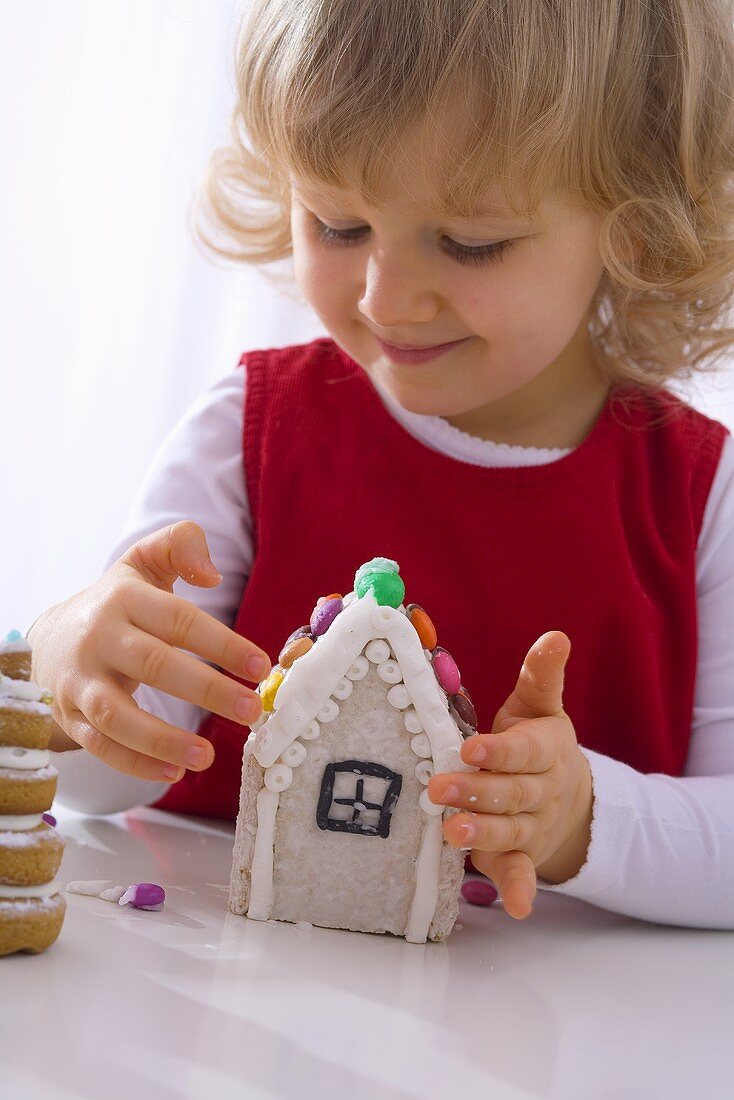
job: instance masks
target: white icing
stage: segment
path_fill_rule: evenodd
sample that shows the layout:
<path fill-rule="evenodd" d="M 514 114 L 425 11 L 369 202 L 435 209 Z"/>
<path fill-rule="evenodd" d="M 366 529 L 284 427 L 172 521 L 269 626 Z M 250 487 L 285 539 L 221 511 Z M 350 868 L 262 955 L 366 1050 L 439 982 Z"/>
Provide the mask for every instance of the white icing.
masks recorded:
<path fill-rule="evenodd" d="M 304 740 L 308 741 L 315 740 L 320 736 L 320 727 L 318 721 L 312 720 L 301 732 L 300 737 Z"/>
<path fill-rule="evenodd" d="M 247 912 L 248 917 L 259 920 L 268 920 L 272 903 L 273 881 L 273 848 L 275 828 L 275 821 L 279 800 L 279 794 L 264 787 L 257 795 L 257 829 L 251 869 L 250 895 Z"/>
<path fill-rule="evenodd" d="M 43 821 L 43 814 L 29 814 L 25 815 L 0 815 L 0 830 L 16 831 L 29 830 L 33 829 Z"/>
<path fill-rule="evenodd" d="M 15 653 L 31 653 L 31 647 L 24 638 L 22 638 L 16 641 L 5 641 L 0 643 L 0 655 Z"/>
<path fill-rule="evenodd" d="M 400 683 L 391 688 L 387 695 L 388 700 L 391 705 L 397 709 L 404 709 L 410 705 L 411 701 L 408 691 L 404 683 Z"/>
<path fill-rule="evenodd" d="M 404 711 L 403 718 L 404 724 L 407 731 L 412 734 L 418 734 L 423 732 L 423 728 L 415 708 L 411 706 Z"/>
<path fill-rule="evenodd" d="M 344 678 L 337 684 L 333 690 L 333 696 L 341 701 L 348 699 L 354 690 L 352 681 L 348 678 Z"/>
<path fill-rule="evenodd" d="M 42 702 L 42 696 L 47 696 L 51 694 L 34 682 L 11 678 L 0 674 L 0 708 L 14 709 L 51 715 L 51 707 L 46 703 Z"/>
<path fill-rule="evenodd" d="M 14 830 L 0 831 L 0 847 L 14 849 L 35 847 L 47 844 L 52 837 L 56 840 L 60 839 L 59 835 L 53 828 L 36 831 L 20 831 Z"/>
<path fill-rule="evenodd" d="M 283 791 L 289 788 L 293 779 L 293 773 L 291 768 L 284 764 L 279 764 L 275 763 L 265 771 L 264 780 L 266 788 L 273 792 L 278 792 Z"/>
<path fill-rule="evenodd" d="M 15 886 L 0 885 L 0 898 L 13 898 L 17 897 L 38 898 L 49 897 L 54 894 L 59 893 L 61 889 L 61 885 L 57 877 L 50 882 L 23 887 Z"/>
<path fill-rule="evenodd" d="M 402 682 L 402 674 L 399 665 L 393 660 L 387 660 L 377 666 L 377 671 L 379 676 L 384 682 L 395 685 Z"/>
<path fill-rule="evenodd" d="M 0 767 L 26 770 L 43 768 L 49 764 L 51 759 L 51 753 L 46 750 L 36 750 L 15 746 L 1 745 L 0 750 Z"/>
<path fill-rule="evenodd" d="M 51 707 L 45 703 L 32 700 L 28 700 L 5 693 L 0 694 L 0 710 L 12 711 L 17 713 L 30 714 L 45 717 L 51 717 L 52 714 Z M 24 681 L 10 681 L 13 682 L 21 683 Z"/>
<path fill-rule="evenodd" d="M 418 762 L 415 767 L 415 774 L 417 778 L 422 784 L 426 785 L 434 774 L 434 769 L 432 761 L 425 759 Z"/>
<path fill-rule="evenodd" d="M 306 747 L 299 741 L 294 741 L 282 754 L 280 760 L 282 763 L 292 768 L 297 767 L 306 759 Z"/>
<path fill-rule="evenodd" d="M 445 807 L 439 804 L 434 803 L 430 798 L 427 789 L 424 789 L 421 793 L 419 799 L 419 803 L 422 810 L 429 816 L 439 816 L 443 814 Z"/>
<path fill-rule="evenodd" d="M 120 900 L 126 892 L 126 888 L 122 886 L 111 887 L 111 888 L 102 890 L 98 896 L 103 900 L 118 904 Z"/>
<path fill-rule="evenodd" d="M 17 896 L 10 900 L 0 899 L 0 913 L 4 915 L 15 913 L 21 916 L 30 912 L 35 912 L 39 910 L 56 911 L 63 902 L 63 896 L 59 893 L 49 897 L 34 898 L 30 897 L 22 899 Z"/>
<path fill-rule="evenodd" d="M 433 816 L 426 819 L 421 840 L 421 845 L 416 865 L 416 887 L 406 928 L 405 937 L 408 942 L 421 943 L 426 942 L 438 899 L 441 851 L 443 842 L 441 817 Z M 428 793 L 424 790 L 421 797 Z"/>
<path fill-rule="evenodd" d="M 4 767 L 0 767 L 0 780 L 13 780 L 27 782 L 44 781 L 58 777 L 58 771 L 54 766 L 50 765 L 43 767 L 29 770 L 22 775 L 22 777 L 18 775 L 18 771 L 23 770 L 15 767 L 10 768 Z"/>
<path fill-rule="evenodd" d="M 371 662 L 377 664 L 381 664 L 389 659 L 391 655 L 389 644 L 381 638 L 370 641 L 366 647 L 364 653 L 365 657 Z M 360 606 L 361 603 L 354 606 Z"/>

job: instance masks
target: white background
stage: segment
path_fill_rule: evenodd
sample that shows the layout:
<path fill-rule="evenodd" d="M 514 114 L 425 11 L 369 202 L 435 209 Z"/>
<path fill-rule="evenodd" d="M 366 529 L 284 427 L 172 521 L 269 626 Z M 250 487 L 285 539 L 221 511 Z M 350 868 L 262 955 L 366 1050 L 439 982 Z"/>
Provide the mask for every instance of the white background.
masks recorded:
<path fill-rule="evenodd" d="M 42 610 L 92 582 L 119 536 L 130 501 L 158 444 L 202 389 L 234 367 L 242 350 L 308 341 L 324 330 L 296 294 L 276 290 L 258 269 L 217 266 L 197 251 L 189 226 L 190 205 L 212 150 L 226 141 L 233 90 L 234 29 L 244 0 L 33 0 L 0 0 L 0 345 L 2 388 L 0 423 L 2 515 L 0 637 L 13 627 L 25 631 Z M 734 381 L 728 372 L 691 395 L 695 405 L 734 426 Z"/>

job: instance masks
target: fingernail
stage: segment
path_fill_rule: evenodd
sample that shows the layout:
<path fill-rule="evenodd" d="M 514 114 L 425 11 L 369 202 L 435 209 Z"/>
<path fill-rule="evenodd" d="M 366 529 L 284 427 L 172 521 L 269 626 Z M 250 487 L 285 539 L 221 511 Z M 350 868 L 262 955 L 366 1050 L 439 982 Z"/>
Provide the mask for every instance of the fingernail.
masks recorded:
<path fill-rule="evenodd" d="M 210 557 L 201 563 L 201 570 L 209 575 L 222 579 L 221 573 L 217 570 Z"/>
<path fill-rule="evenodd" d="M 167 765 L 162 768 L 163 774 L 166 778 L 175 782 L 181 778 L 184 770 L 178 767 L 171 765 Z"/>
<path fill-rule="evenodd" d="M 470 747 L 466 752 L 470 762 L 479 764 L 487 759 L 487 751 L 485 746 L 480 743 Z"/>
<path fill-rule="evenodd" d="M 474 824 L 467 822 L 463 822 L 456 826 L 460 831 L 461 837 L 466 841 L 471 841 L 475 839 L 477 835 L 477 829 Z"/>
<path fill-rule="evenodd" d="M 454 784 L 451 784 L 446 787 L 444 791 L 437 800 L 440 804 L 450 804 L 454 802 L 458 799 L 460 792 L 458 786 Z"/>
<path fill-rule="evenodd" d="M 235 701 L 234 710 L 239 717 L 248 722 L 256 719 L 260 712 L 261 708 L 260 704 L 255 700 L 249 697 L 244 696 Z"/>
<path fill-rule="evenodd" d="M 186 750 L 184 758 L 186 763 L 191 766 L 196 767 L 201 766 L 204 762 L 206 758 L 206 750 L 200 747 L 192 746 Z"/>
<path fill-rule="evenodd" d="M 258 682 L 265 678 L 269 673 L 271 668 L 271 664 L 268 658 L 260 655 L 255 655 L 248 658 L 246 665 L 247 672 Z"/>

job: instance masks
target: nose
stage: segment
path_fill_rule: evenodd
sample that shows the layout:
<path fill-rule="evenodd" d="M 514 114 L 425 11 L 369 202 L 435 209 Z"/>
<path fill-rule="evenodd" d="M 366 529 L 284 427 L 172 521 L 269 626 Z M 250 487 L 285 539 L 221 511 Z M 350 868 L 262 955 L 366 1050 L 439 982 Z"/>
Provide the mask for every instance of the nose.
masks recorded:
<path fill-rule="evenodd" d="M 429 267 L 417 257 L 400 253 L 399 249 L 380 248 L 372 251 L 367 258 L 363 286 L 358 305 L 362 315 L 377 328 L 393 331 L 406 328 L 411 324 L 421 324 L 433 321 L 440 309 L 440 297 L 432 283 Z"/>

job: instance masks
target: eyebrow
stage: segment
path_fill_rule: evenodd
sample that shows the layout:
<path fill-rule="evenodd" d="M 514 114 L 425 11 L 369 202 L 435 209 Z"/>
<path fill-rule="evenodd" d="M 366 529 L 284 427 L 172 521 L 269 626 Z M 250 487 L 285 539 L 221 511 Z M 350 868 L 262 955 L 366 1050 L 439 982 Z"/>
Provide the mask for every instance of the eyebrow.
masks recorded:
<path fill-rule="evenodd" d="M 437 216 L 442 216 L 467 221 L 475 221 L 485 219 L 496 221 L 513 222 L 520 221 L 527 222 L 531 216 L 520 213 L 516 214 L 510 210 L 488 204 L 484 204 L 471 212 L 447 209 L 437 212 Z M 320 194 L 297 186 L 293 186 L 293 191 L 307 202 L 314 202 L 323 201 L 333 203 L 339 213 L 347 216 L 343 201 L 335 196 L 324 193 Z"/>

